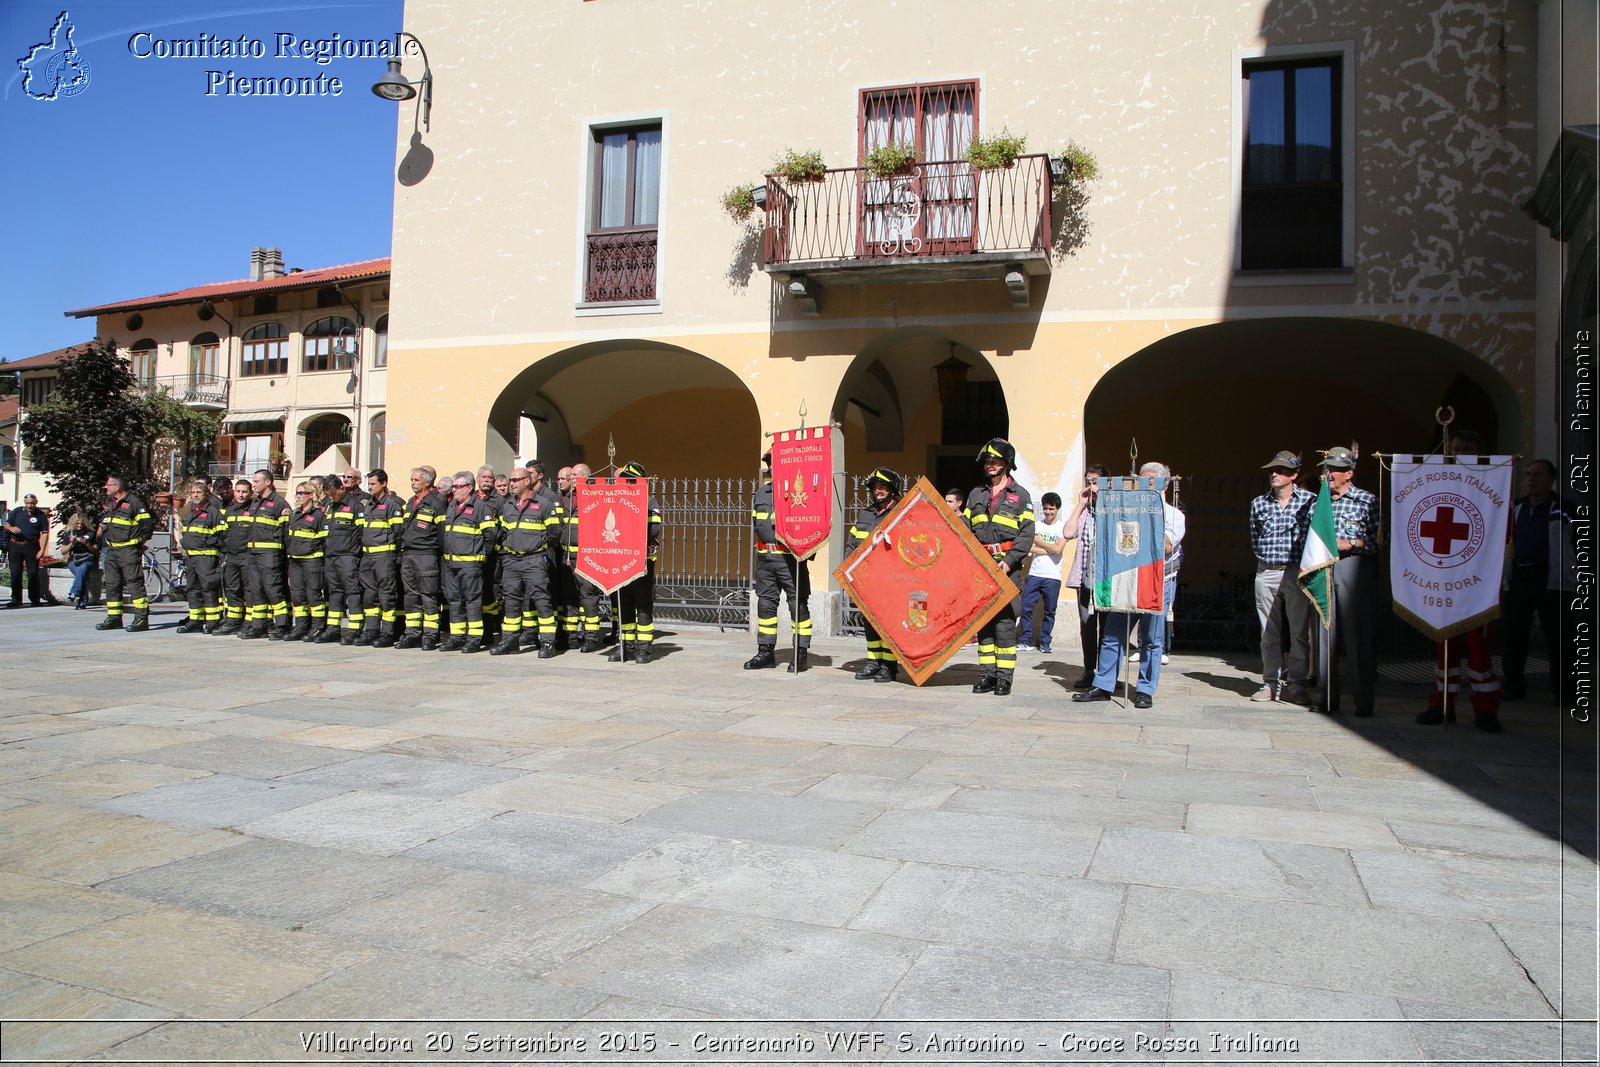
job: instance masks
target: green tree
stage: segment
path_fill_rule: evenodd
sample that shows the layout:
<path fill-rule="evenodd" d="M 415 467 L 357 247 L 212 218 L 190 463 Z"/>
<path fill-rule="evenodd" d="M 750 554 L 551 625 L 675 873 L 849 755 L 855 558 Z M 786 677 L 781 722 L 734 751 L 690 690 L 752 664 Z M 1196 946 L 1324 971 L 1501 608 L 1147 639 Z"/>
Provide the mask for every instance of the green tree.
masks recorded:
<path fill-rule="evenodd" d="M 220 422 L 216 414 L 192 410 L 165 394 L 138 386 L 128 362 L 117 353 L 114 340 L 97 338 L 68 352 L 59 363 L 55 389 L 47 401 L 26 408 L 20 431 L 34 466 L 46 473 L 48 483 L 61 499 L 61 514 L 78 512 L 98 516 L 103 506 L 105 479 L 113 474 L 126 479 L 130 489 L 154 509 L 156 493 L 167 489 L 170 456 L 174 450 L 186 455 L 207 454 Z"/>

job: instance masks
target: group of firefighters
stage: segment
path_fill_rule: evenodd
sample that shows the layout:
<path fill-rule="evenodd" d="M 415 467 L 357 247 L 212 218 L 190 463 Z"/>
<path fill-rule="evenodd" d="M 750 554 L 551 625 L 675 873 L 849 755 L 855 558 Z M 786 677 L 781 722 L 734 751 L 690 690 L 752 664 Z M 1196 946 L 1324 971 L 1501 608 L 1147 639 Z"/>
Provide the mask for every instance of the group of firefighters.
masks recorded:
<path fill-rule="evenodd" d="M 579 541 L 575 485 L 592 474 L 583 463 L 561 469 L 552 488 L 541 464 L 531 463 L 498 480 L 492 466 L 458 473 L 439 486 L 432 467 L 412 468 L 408 499 L 393 493 L 386 470 L 356 471 L 300 481 L 291 502 L 282 498 L 268 469 L 228 485 L 195 478 L 177 508 L 179 550 L 186 560 L 188 616 L 176 631 L 276 640 L 507 655 L 533 650 L 546 659 L 567 648 L 590 654 L 602 648 L 600 590 L 573 570 Z M 119 629 L 130 614 L 129 632 L 147 630 L 149 607 L 142 571 L 143 548 L 153 529 L 153 517 L 118 477 L 106 481 L 107 509 L 101 528 L 105 552 L 106 615 L 96 629 Z M 619 593 L 619 642 L 609 658 L 648 663 L 654 635 L 652 612 L 654 566 L 660 539 L 660 513 L 653 498 L 648 507 L 647 571 Z M 646 480 L 643 466 L 629 462 L 616 472 L 621 479 Z"/>
<path fill-rule="evenodd" d="M 541 659 L 571 648 L 588 654 L 602 648 L 601 590 L 575 569 L 580 536 L 575 487 L 593 474 L 585 464 L 560 468 L 554 488 L 536 461 L 498 479 L 492 467 L 460 472 L 437 487 L 433 467 L 412 468 L 409 499 L 392 492 L 386 470 L 350 471 L 297 483 L 292 503 L 282 498 L 268 469 L 230 484 L 195 477 L 177 508 L 179 548 L 186 561 L 189 614 L 176 631 L 264 639 L 506 655 L 535 649 Z M 812 633 L 809 570 L 777 537 L 770 451 L 763 458 L 766 477 L 752 500 L 757 650 L 744 669 L 775 668 L 780 598 L 787 596 L 797 649 L 788 671 L 804 671 Z M 143 574 L 144 546 L 153 532 L 153 516 L 120 478 L 106 480 L 107 510 L 100 529 L 105 555 L 105 617 L 96 628 L 147 630 L 149 609 Z M 1010 477 L 1016 465 L 1013 445 L 997 437 L 977 457 L 986 477 L 967 499 L 963 518 L 1003 571 L 1016 583 L 1034 538 L 1032 497 Z M 648 663 L 653 639 L 654 572 L 661 538 L 661 512 L 653 496 L 649 502 L 645 573 L 618 591 L 617 645 L 608 658 Z M 1010 694 L 1016 660 L 1016 611 L 1009 607 L 979 632 L 980 693 Z M 865 539 L 905 492 L 904 478 L 882 466 L 866 477 L 869 499 L 848 530 L 852 550 Z M 866 663 L 855 678 L 894 682 L 898 673 L 893 651 L 869 626 Z M 615 472 L 622 479 L 647 480 L 645 468 L 632 461 Z"/>

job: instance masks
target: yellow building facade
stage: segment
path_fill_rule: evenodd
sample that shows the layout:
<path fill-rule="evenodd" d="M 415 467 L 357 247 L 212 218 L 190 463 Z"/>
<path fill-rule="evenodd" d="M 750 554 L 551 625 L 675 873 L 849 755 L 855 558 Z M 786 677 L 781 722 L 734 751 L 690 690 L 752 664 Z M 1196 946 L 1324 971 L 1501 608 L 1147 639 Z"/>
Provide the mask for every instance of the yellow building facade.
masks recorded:
<path fill-rule="evenodd" d="M 458 0 L 413 0 L 405 27 L 425 43 L 433 78 L 429 129 L 402 103 L 398 137 L 388 434 L 390 467 L 468 468 L 522 457 L 605 466 L 608 445 L 664 477 L 752 478 L 766 433 L 831 420 L 842 429 L 845 471 L 860 475 L 880 464 L 967 489 L 978 444 L 1000 434 L 1017 444 L 1023 484 L 1071 498 L 1089 461 L 1125 471 L 1134 457 L 1171 464 L 1190 512 L 1189 580 L 1251 567 L 1243 516 L 1268 456 L 1360 442 L 1359 483 L 1378 489 L 1373 453 L 1436 448 L 1441 405 L 1501 451 L 1553 448 L 1538 396 L 1555 387 L 1536 342 L 1537 226 L 1521 212 L 1542 166 L 1535 121 L 1552 2 L 1447 8 L 1420 4 L 1194 0 L 1161 6 L 1157 27 L 1149 4 L 1052 2 L 793 5 L 759 0 L 728 9 L 610 0 L 483 13 Z M 972 169 L 966 149 L 1004 131 L 1027 138 L 1021 158 L 997 171 Z M 873 149 L 903 145 L 916 154 L 910 169 L 879 175 L 865 168 Z M 773 174 L 785 151 L 822 154 L 821 180 Z M 1050 172 L 1070 143 L 1093 154 L 1099 174 Z M 722 204 L 729 189 L 756 189 L 762 203 L 741 223 Z"/>

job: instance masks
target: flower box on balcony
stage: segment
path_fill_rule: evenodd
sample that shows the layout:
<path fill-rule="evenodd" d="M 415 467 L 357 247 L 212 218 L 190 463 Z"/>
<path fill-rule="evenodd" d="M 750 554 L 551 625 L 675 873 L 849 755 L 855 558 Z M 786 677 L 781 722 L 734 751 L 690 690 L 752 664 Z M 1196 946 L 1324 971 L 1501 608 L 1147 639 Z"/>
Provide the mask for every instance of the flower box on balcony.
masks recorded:
<path fill-rule="evenodd" d="M 823 181 L 826 171 L 826 166 L 821 152 L 816 150 L 798 152 L 793 149 L 787 149 L 774 162 L 771 173 L 776 176 L 793 183 L 811 183 Z"/>

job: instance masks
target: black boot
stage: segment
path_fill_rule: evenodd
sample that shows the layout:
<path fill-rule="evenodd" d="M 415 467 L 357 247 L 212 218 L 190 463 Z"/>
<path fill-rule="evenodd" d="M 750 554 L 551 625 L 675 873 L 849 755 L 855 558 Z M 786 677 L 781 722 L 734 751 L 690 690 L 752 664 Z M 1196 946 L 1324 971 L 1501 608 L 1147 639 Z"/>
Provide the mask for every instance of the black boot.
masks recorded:
<path fill-rule="evenodd" d="M 316 643 L 323 644 L 330 644 L 342 641 L 342 636 L 341 629 L 336 626 L 325 626 L 316 636 Z"/>
<path fill-rule="evenodd" d="M 200 631 L 203 627 L 203 623 L 196 619 L 188 618 L 173 631 L 179 634 L 187 634 Z"/>
<path fill-rule="evenodd" d="M 238 633 L 242 627 L 241 621 L 236 619 L 227 619 L 221 623 L 214 632 L 216 636 L 226 636 Z"/>
<path fill-rule="evenodd" d="M 539 647 L 537 655 L 539 659 L 548 659 L 553 658 L 558 654 L 558 650 L 554 641 L 544 640 Z"/>
<path fill-rule="evenodd" d="M 994 674 L 990 673 L 981 676 L 977 683 L 972 686 L 972 692 L 976 694 L 990 693 L 996 691 L 997 680 Z"/>
<path fill-rule="evenodd" d="M 201 632 L 206 635 L 212 635 L 217 633 L 220 627 L 220 622 L 214 621 L 202 623 Z"/>
<path fill-rule="evenodd" d="M 462 649 L 466 642 L 466 635 L 456 634 L 450 636 L 438 649 L 442 652 L 458 652 Z"/>
<path fill-rule="evenodd" d="M 607 662 L 620 662 L 624 659 L 623 652 L 623 644 L 620 641 L 607 656 Z"/>
<path fill-rule="evenodd" d="M 473 654 L 483 651 L 483 643 L 481 637 L 472 636 L 466 639 L 461 649 L 462 654 Z"/>
<path fill-rule="evenodd" d="M 867 680 L 876 678 L 879 674 L 881 669 L 880 661 L 874 660 L 869 660 L 863 667 L 854 674 L 855 680 Z"/>
<path fill-rule="evenodd" d="M 439 645 L 439 640 L 436 634 L 429 633 L 422 636 L 420 643 L 420 647 L 422 651 L 434 651 L 438 649 Z"/>
<path fill-rule="evenodd" d="M 896 681 L 898 673 L 897 664 L 893 662 L 880 661 L 879 669 L 875 679 L 876 683 L 891 683 Z"/>
<path fill-rule="evenodd" d="M 126 629 L 128 633 L 144 632 L 149 629 L 148 613 L 140 612 L 134 616 L 133 621 L 128 625 Z"/>
<path fill-rule="evenodd" d="M 351 644 L 355 646 L 367 647 L 371 647 L 376 644 L 377 634 L 375 630 L 367 629 L 362 629 L 352 641 Z"/>
<path fill-rule="evenodd" d="M 504 635 L 499 643 L 488 651 L 491 656 L 513 655 L 518 653 L 520 649 L 517 634 L 513 633 Z"/>
<path fill-rule="evenodd" d="M 422 643 L 421 633 L 405 632 L 393 646 L 400 650 L 416 649 L 420 647 Z"/>
<path fill-rule="evenodd" d="M 996 678 L 993 690 L 996 696 L 1009 696 L 1012 690 L 1012 675 L 1003 675 Z"/>
<path fill-rule="evenodd" d="M 120 615 L 108 615 L 96 625 L 95 630 L 106 631 L 115 629 L 119 630 L 122 629 L 122 621 Z"/>
<path fill-rule="evenodd" d="M 238 635 L 239 639 L 248 640 L 265 639 L 267 636 L 267 629 L 266 625 L 252 624 L 242 628 Z"/>
<path fill-rule="evenodd" d="M 633 661 L 637 664 L 644 664 L 649 662 L 650 656 L 650 644 L 645 642 L 637 642 L 634 646 L 632 657 Z"/>
<path fill-rule="evenodd" d="M 520 647 L 523 651 L 527 651 L 537 649 L 540 644 L 540 639 L 537 630 L 524 628 L 518 638 Z"/>
<path fill-rule="evenodd" d="M 794 661 L 790 663 L 787 669 L 787 673 L 797 673 L 805 670 L 807 666 L 808 654 L 808 649 L 802 647 L 796 650 Z"/>
<path fill-rule="evenodd" d="M 288 639 L 290 632 L 289 628 L 280 626 L 274 626 L 267 634 L 268 639 L 272 641 L 283 641 Z"/>
<path fill-rule="evenodd" d="M 398 644 L 399 640 L 396 634 L 392 631 L 380 632 L 376 638 L 371 643 L 373 648 L 393 648 Z"/>
<path fill-rule="evenodd" d="M 596 652 L 602 647 L 598 635 L 589 635 L 584 638 L 580 648 L 580 653 L 586 654 Z"/>
<path fill-rule="evenodd" d="M 310 632 L 310 623 L 309 619 L 303 618 L 294 623 L 285 639 L 291 641 L 301 641 L 306 640 Z"/>
<path fill-rule="evenodd" d="M 764 645 L 758 645 L 756 655 L 743 664 L 743 669 L 749 670 L 775 668 L 776 664 L 774 652 L 774 646 Z"/>

